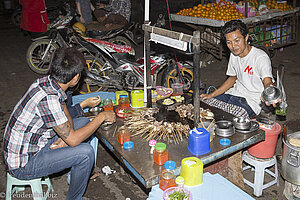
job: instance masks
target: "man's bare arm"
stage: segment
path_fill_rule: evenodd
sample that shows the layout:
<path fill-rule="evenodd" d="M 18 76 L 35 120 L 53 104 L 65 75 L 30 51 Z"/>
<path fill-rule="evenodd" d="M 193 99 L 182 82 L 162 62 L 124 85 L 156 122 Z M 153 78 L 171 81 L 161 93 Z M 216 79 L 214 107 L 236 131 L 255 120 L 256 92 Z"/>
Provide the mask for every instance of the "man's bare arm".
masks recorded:
<path fill-rule="evenodd" d="M 204 101 L 206 99 L 210 99 L 222 94 L 232 87 L 235 83 L 237 79 L 237 77 L 235 76 L 231 76 L 229 77 L 228 77 L 226 81 L 216 90 L 212 93 L 208 95 L 206 94 L 202 94 L 201 97 L 203 97 Z"/>
<path fill-rule="evenodd" d="M 114 112 L 106 111 L 105 112 L 101 112 L 94 120 L 90 122 L 85 126 L 79 129 L 75 130 L 73 128 L 72 123 L 71 125 L 72 120 L 64 123 L 60 125 L 53 127 L 55 131 L 68 145 L 73 147 L 79 144 L 84 141 L 93 134 L 102 123 L 103 121 L 114 122 L 115 122 L 115 116 Z"/>

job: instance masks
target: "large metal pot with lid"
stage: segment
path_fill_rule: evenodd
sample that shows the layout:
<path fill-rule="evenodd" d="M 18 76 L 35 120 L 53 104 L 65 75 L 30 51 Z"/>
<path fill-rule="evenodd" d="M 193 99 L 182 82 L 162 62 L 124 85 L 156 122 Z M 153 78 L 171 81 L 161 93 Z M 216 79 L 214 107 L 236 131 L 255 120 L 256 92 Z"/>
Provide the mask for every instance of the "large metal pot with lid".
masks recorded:
<path fill-rule="evenodd" d="M 292 138 L 293 139 L 300 140 L 300 131 L 290 134 L 285 138 L 283 138 L 283 149 L 282 168 L 282 175 L 285 180 L 294 184 L 299 185 L 300 185 L 300 143 L 297 145 L 293 143 L 294 144 L 293 146 L 290 142 Z"/>

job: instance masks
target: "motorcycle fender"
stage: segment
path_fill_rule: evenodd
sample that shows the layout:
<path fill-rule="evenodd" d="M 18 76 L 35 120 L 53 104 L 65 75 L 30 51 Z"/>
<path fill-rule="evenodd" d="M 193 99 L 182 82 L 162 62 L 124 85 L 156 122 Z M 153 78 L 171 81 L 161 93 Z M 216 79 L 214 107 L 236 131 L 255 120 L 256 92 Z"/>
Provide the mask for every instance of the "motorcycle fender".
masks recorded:
<path fill-rule="evenodd" d="M 134 71 L 132 67 L 129 63 L 124 63 L 126 64 L 121 65 L 118 67 L 116 69 L 117 72 L 123 72 Z"/>

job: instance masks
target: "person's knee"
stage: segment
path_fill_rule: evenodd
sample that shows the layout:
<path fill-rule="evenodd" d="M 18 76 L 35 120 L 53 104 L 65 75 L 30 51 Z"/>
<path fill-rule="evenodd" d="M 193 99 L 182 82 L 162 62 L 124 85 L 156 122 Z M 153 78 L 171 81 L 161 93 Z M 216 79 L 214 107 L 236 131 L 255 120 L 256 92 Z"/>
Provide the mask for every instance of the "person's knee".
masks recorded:
<path fill-rule="evenodd" d="M 82 143 L 81 145 L 80 143 L 80 148 L 77 150 L 81 153 L 79 154 L 82 155 L 84 159 L 87 158 L 88 158 L 88 159 L 90 163 L 94 163 L 95 152 L 93 148 L 90 144 L 86 143 Z"/>

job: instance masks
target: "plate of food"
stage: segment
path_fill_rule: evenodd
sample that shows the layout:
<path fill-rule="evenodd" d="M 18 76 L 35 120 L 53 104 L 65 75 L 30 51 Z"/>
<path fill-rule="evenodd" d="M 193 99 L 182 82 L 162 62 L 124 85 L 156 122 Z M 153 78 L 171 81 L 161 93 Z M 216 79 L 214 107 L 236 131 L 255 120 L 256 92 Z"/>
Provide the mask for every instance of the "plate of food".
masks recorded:
<path fill-rule="evenodd" d="M 166 106 L 166 107 L 174 105 L 176 102 L 176 101 L 170 98 L 167 98 L 159 100 L 156 102 L 158 106 Z"/>
<path fill-rule="evenodd" d="M 115 111 L 118 117 L 123 118 L 125 118 L 129 116 L 134 110 L 134 109 L 130 107 L 126 107 L 122 108 L 118 107 L 119 108 L 115 109 Z"/>
<path fill-rule="evenodd" d="M 184 188 L 180 187 L 173 187 L 169 188 L 163 192 L 163 196 L 164 200 L 192 200 L 192 195 L 190 191 Z"/>
<path fill-rule="evenodd" d="M 173 93 L 173 89 L 172 88 L 168 88 L 161 86 L 156 86 L 156 88 L 155 88 L 158 94 L 162 96 L 168 96 L 172 94 Z"/>

